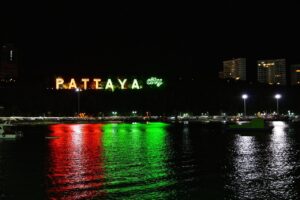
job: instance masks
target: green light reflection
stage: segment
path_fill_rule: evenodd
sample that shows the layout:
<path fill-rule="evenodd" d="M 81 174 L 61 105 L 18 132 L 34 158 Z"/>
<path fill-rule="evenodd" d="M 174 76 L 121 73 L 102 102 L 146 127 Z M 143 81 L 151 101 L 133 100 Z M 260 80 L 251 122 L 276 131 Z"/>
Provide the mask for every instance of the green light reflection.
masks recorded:
<path fill-rule="evenodd" d="M 129 123 L 111 124 L 103 125 L 104 166 L 106 183 L 104 187 L 107 192 L 112 195 L 124 194 L 132 199 L 153 199 L 170 197 L 173 193 L 169 189 L 177 182 L 171 178 L 172 172 L 167 165 L 169 147 L 167 138 L 168 134 L 167 130 L 168 124 L 155 122 L 157 123 L 146 123 L 148 124 L 139 123 L 127 124 Z M 165 190 L 168 186 L 168 192 Z"/>

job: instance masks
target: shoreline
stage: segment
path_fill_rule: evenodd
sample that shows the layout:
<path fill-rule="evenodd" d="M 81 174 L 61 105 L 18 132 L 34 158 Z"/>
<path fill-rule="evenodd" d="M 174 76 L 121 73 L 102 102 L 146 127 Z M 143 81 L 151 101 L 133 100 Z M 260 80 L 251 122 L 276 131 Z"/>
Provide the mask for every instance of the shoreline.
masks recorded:
<path fill-rule="evenodd" d="M 192 118 L 176 119 L 168 117 L 143 118 L 135 117 L 120 117 L 110 118 L 112 117 L 104 118 L 89 118 L 67 117 L 43 118 L 39 117 L 33 118 L 35 117 L 23 118 L 0 117 L 0 123 L 5 123 L 3 122 L 9 121 L 10 124 L 15 125 L 40 125 L 63 124 L 90 124 L 113 123 L 142 123 L 157 122 L 161 122 L 173 124 L 186 124 L 184 125 L 191 124 L 223 124 L 232 123 L 240 121 L 248 121 L 252 119 L 250 118 L 236 120 L 233 118 L 228 118 L 224 119 L 223 117 L 217 118 Z M 289 122 L 294 123 L 300 122 L 298 117 L 297 120 L 284 118 L 276 118 L 272 119 L 264 119 L 267 121 L 285 121 Z"/>

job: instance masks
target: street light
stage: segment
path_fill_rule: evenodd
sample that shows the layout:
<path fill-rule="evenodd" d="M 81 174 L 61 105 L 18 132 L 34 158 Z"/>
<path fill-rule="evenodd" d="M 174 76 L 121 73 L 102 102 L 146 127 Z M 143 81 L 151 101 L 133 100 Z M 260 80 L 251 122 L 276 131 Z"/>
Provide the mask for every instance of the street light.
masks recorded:
<path fill-rule="evenodd" d="M 243 94 L 242 97 L 242 98 L 244 101 L 244 116 L 246 116 L 246 100 L 248 97 L 248 95 L 247 94 Z"/>
<path fill-rule="evenodd" d="M 76 88 L 75 90 L 77 93 L 77 113 L 79 116 L 80 110 L 80 95 L 81 89 L 80 88 Z"/>
<path fill-rule="evenodd" d="M 282 97 L 281 94 L 276 94 L 275 97 L 277 105 L 277 114 L 279 114 L 279 99 Z"/>

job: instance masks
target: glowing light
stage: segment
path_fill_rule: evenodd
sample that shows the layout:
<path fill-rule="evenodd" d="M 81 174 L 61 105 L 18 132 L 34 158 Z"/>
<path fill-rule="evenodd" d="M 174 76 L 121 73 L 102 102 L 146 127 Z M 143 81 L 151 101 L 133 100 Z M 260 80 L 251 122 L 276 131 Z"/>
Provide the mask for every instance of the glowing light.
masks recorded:
<path fill-rule="evenodd" d="M 111 79 L 108 79 L 106 84 L 105 89 L 109 89 L 109 88 L 113 91 L 114 91 L 114 87 L 112 83 Z"/>
<path fill-rule="evenodd" d="M 132 85 L 132 89 L 140 89 L 140 87 L 138 83 L 137 79 L 134 79 Z"/>
<path fill-rule="evenodd" d="M 282 96 L 280 94 L 276 94 L 275 97 L 276 99 L 280 99 Z"/>
<path fill-rule="evenodd" d="M 56 89 L 73 89 L 80 88 L 85 90 L 90 89 L 103 90 L 101 89 L 114 91 L 116 89 L 142 89 L 143 87 L 143 81 L 136 79 L 132 79 L 132 82 L 128 83 L 129 82 L 127 78 L 122 79 L 116 78 L 118 79 L 112 79 L 110 78 L 105 81 L 99 78 L 82 78 L 78 80 L 74 78 L 68 79 L 71 81 L 64 80 L 63 78 L 59 77 L 56 80 L 55 85 L 56 83 Z M 154 86 L 159 87 L 163 84 L 163 80 L 154 77 L 150 77 L 152 78 L 147 79 L 147 85 L 156 85 Z"/>
<path fill-rule="evenodd" d="M 266 63 L 262 62 L 257 64 L 259 65 L 257 66 L 261 66 L 265 68 L 273 67 L 275 64 L 274 62 L 270 62 Z"/>
<path fill-rule="evenodd" d="M 296 72 L 299 73 L 300 73 L 300 69 L 297 69 Z"/>
<path fill-rule="evenodd" d="M 248 95 L 247 94 L 243 94 L 242 97 L 242 99 L 247 99 L 248 97 Z"/>
<path fill-rule="evenodd" d="M 147 79 L 146 83 L 148 84 L 146 85 L 157 85 L 155 86 L 159 87 L 163 84 L 163 80 L 161 79 L 159 79 L 155 77 L 150 77 L 152 78 Z"/>
<path fill-rule="evenodd" d="M 99 84 L 101 81 L 101 79 L 95 79 L 97 78 L 93 79 L 93 80 L 95 83 L 95 89 L 103 89 L 103 88 L 99 86 Z"/>
<path fill-rule="evenodd" d="M 60 86 L 62 86 L 64 82 L 64 79 L 60 78 L 56 78 L 56 89 L 60 89 Z"/>
<path fill-rule="evenodd" d="M 123 81 L 120 79 L 118 79 L 119 83 L 120 83 L 121 89 L 125 89 L 125 84 L 127 80 L 128 79 L 124 79 Z"/>
<path fill-rule="evenodd" d="M 77 86 L 74 78 L 72 78 L 69 84 L 69 89 L 73 89 L 72 88 L 74 89 L 78 87 Z"/>
<path fill-rule="evenodd" d="M 132 111 L 132 114 L 137 114 L 137 111 Z"/>
<path fill-rule="evenodd" d="M 86 91 L 87 87 L 87 82 L 89 82 L 89 79 L 87 78 L 82 78 L 81 80 L 84 84 L 84 88 Z"/>

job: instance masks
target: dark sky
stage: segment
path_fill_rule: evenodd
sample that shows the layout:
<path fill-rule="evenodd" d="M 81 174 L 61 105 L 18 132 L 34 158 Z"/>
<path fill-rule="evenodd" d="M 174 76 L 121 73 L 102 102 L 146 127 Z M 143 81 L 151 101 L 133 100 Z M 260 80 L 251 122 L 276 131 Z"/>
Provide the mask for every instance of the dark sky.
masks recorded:
<path fill-rule="evenodd" d="M 191 74 L 206 77 L 206 73 L 211 77 L 216 76 L 222 65 L 221 60 L 240 56 L 249 58 L 250 68 L 255 68 L 255 60 L 263 58 L 277 58 L 286 57 L 289 63 L 300 62 L 300 33 L 299 28 L 300 20 L 299 13 L 300 7 L 295 3 L 280 2 L 260 3 L 241 1 L 225 0 L 221 2 L 215 1 L 202 1 L 192 4 L 182 2 L 176 3 L 155 3 L 151 1 L 143 1 L 143 3 L 121 4 L 117 2 L 107 3 L 84 1 L 80 3 L 69 1 L 54 3 L 44 1 L 40 3 L 12 2 L 0 5 L 1 25 L 0 42 L 10 42 L 16 44 L 21 54 L 22 68 L 28 76 L 39 75 L 58 74 L 66 72 L 74 73 L 95 74 L 107 73 L 116 74 L 141 74 L 145 73 L 182 74 Z"/>

